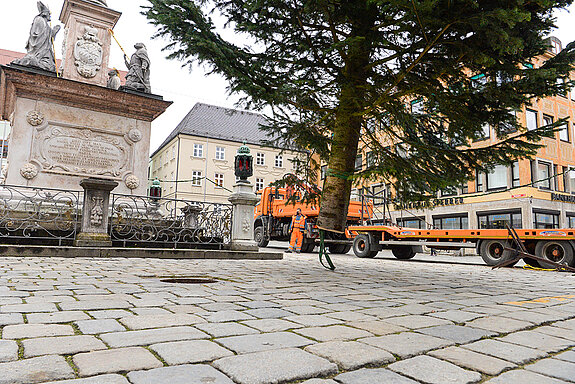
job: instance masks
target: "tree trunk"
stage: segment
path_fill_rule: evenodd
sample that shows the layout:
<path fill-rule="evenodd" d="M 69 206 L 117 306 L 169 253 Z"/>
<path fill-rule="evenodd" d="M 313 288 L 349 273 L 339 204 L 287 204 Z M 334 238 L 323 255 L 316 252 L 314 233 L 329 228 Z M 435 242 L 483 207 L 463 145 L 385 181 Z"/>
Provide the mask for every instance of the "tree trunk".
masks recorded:
<path fill-rule="evenodd" d="M 352 183 L 350 176 L 354 174 L 359 139 L 361 132 L 366 99 L 365 92 L 368 77 L 367 68 L 370 58 L 369 38 L 360 39 L 358 38 L 349 48 L 343 75 L 344 81 L 342 85 L 339 97 L 339 103 L 336 113 L 335 124 L 328 165 L 328 170 L 323 188 L 318 219 L 318 225 L 325 229 L 342 232 L 345 230 Z M 366 37 L 370 32 L 372 21 L 366 17 L 358 21 L 356 28 L 352 33 L 357 37 Z"/>

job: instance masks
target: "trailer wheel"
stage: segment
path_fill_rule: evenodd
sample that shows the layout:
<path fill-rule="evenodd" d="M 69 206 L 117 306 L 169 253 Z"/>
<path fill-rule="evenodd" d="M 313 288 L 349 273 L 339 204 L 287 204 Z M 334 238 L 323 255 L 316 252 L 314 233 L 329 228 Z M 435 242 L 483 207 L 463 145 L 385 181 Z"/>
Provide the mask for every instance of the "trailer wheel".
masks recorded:
<path fill-rule="evenodd" d="M 265 248 L 269 243 L 269 239 L 264 238 L 264 234 L 263 227 L 259 226 L 255 228 L 254 233 L 254 239 L 258 246 L 258 247 Z"/>
<path fill-rule="evenodd" d="M 329 252 L 333 254 L 347 254 L 351 249 L 352 245 L 346 244 L 332 244 L 328 246 Z"/>
<path fill-rule="evenodd" d="M 480 250 L 480 254 L 485 263 L 490 266 L 494 266 L 509 260 L 512 256 L 511 252 L 504 249 L 505 248 L 511 248 L 511 243 L 507 240 L 493 239 L 489 239 L 481 242 Z M 507 266 L 511 267 L 512 265 Z"/>
<path fill-rule="evenodd" d="M 376 250 L 372 250 L 373 246 L 372 240 L 370 235 L 366 234 L 361 234 L 356 236 L 353 243 L 353 250 L 355 255 L 360 258 L 373 258 L 377 255 L 378 251 Z"/>
<path fill-rule="evenodd" d="M 414 257 L 416 253 L 414 251 L 412 247 L 413 246 L 396 246 L 391 249 L 392 253 L 397 259 L 404 260 L 410 259 Z"/>
<path fill-rule="evenodd" d="M 538 241 L 535 248 L 535 255 L 554 262 L 566 265 L 572 265 L 574 260 L 573 248 L 571 246 L 567 241 L 554 241 L 551 240 L 547 241 Z M 554 265 L 540 261 L 540 263 L 543 268 L 556 269 Z"/>

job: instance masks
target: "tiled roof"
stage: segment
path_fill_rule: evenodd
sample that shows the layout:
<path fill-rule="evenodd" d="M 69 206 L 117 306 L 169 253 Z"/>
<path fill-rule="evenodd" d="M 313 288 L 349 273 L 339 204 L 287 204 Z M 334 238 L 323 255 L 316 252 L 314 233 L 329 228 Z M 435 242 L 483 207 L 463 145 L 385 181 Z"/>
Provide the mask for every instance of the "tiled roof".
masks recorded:
<path fill-rule="evenodd" d="M 267 141 L 272 139 L 267 132 L 259 127 L 266 124 L 266 120 L 264 116 L 256 113 L 231 109 L 197 102 L 186 116 L 155 151 L 150 155 L 153 156 L 171 141 L 180 134 L 204 137 L 208 138 L 219 139 L 236 142 L 241 142 L 245 141 L 249 144 L 262 145 Z"/>

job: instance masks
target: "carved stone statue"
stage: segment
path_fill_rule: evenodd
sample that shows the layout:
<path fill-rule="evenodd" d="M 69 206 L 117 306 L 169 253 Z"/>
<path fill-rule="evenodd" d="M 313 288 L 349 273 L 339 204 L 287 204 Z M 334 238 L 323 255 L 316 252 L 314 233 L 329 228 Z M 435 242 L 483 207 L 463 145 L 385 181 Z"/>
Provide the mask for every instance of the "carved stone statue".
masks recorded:
<path fill-rule="evenodd" d="M 53 40 L 60 29 L 60 25 L 52 28 L 49 23 L 51 19 L 51 15 L 50 11 L 46 5 L 38 0 L 37 5 L 40 13 L 35 17 L 31 27 L 30 34 L 26 47 L 27 53 L 23 58 L 15 60 L 12 63 L 19 65 L 40 68 L 52 72 L 56 72 L 55 58 L 53 46 Z"/>
<path fill-rule="evenodd" d="M 129 70 L 128 75 L 127 73 L 125 88 L 147 93 L 151 93 L 150 80 L 150 60 L 145 45 L 142 43 L 138 43 L 133 46 L 136 48 L 136 52 L 132 56 L 129 62 L 127 56 L 124 54 L 125 63 Z"/>
<path fill-rule="evenodd" d="M 107 84 L 107 88 L 117 90 L 120 88 L 121 84 L 121 80 L 119 76 L 119 72 L 117 69 L 113 69 L 108 72 L 108 76 L 109 76 Z"/>

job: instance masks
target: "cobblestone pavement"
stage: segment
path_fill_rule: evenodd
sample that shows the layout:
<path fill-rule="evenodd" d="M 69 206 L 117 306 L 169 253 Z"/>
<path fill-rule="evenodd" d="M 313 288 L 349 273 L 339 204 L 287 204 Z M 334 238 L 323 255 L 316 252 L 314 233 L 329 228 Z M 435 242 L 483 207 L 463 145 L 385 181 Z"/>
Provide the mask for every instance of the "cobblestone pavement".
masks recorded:
<path fill-rule="evenodd" d="M 315 255 L 287 255 L 283 261 L 271 261 L 0 258 L 0 383 L 149 384 L 304 383 L 308 384 L 425 383 L 575 383 L 575 274 L 515 269 L 492 270 L 486 266 L 357 258 L 349 256 L 333 257 L 338 269 L 334 273 L 321 268 Z M 221 280 L 213 284 L 195 285 L 160 282 L 160 277 L 210 276 Z"/>

